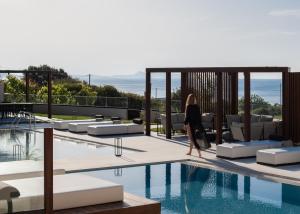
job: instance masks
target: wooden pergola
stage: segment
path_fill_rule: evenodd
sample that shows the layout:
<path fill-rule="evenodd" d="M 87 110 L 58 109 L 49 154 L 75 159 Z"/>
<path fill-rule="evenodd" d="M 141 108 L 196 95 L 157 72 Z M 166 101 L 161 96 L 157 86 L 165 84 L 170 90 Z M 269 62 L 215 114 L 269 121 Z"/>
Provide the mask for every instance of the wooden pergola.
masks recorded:
<path fill-rule="evenodd" d="M 47 101 L 48 107 L 48 118 L 52 118 L 52 72 L 51 70 L 47 71 L 40 70 L 38 71 L 34 71 L 34 72 L 38 72 L 42 73 L 47 72 L 48 76 L 48 82 L 47 80 L 48 90 L 48 103 Z M 25 78 L 25 100 L 27 104 L 29 101 L 29 76 L 28 74 L 33 72 L 27 70 L 0 70 L 0 73 L 10 74 L 13 73 L 19 73 L 24 74 Z"/>
<path fill-rule="evenodd" d="M 215 100 L 216 106 L 215 110 L 216 118 L 216 143 L 218 144 L 222 142 L 222 131 L 224 116 L 224 100 L 228 99 L 225 104 L 229 103 L 230 105 L 227 112 L 232 113 L 237 113 L 238 93 L 238 73 L 244 74 L 244 133 L 246 141 L 250 141 L 251 131 L 251 73 L 282 73 L 282 89 L 283 91 L 282 110 L 283 130 L 284 136 L 287 140 L 289 137 L 289 103 L 290 105 L 289 96 L 289 67 L 194 67 L 190 68 L 146 68 L 146 88 L 145 95 L 146 101 L 145 106 L 146 122 L 146 135 L 150 136 L 151 106 L 151 73 L 165 73 L 166 77 L 166 138 L 171 139 L 171 73 L 181 73 L 181 95 L 182 113 L 184 110 L 184 105 L 187 94 L 198 88 L 199 94 L 203 93 L 201 90 L 201 82 L 193 81 L 193 74 L 197 73 L 203 80 L 214 79 L 215 83 L 216 96 Z M 224 81 L 225 79 L 229 81 Z"/>

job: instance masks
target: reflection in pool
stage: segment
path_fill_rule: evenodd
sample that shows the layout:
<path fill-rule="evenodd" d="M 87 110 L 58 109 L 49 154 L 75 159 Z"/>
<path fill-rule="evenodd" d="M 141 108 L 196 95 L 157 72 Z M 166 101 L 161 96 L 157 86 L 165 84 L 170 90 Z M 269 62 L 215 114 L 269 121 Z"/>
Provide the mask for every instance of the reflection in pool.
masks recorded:
<path fill-rule="evenodd" d="M 264 213 L 268 214 L 279 213 L 300 213 L 300 187 L 296 186 L 266 181 L 251 177 L 217 171 L 193 166 L 181 163 L 170 163 L 166 164 L 152 165 L 110 170 L 102 170 L 87 172 L 82 172 L 97 177 L 113 181 L 124 185 L 125 191 L 155 200 L 160 201 L 162 206 L 162 213 L 252 213 Z"/>
<path fill-rule="evenodd" d="M 43 148 L 44 136 L 42 132 L 32 132 L 21 130 L 0 130 L 0 162 L 12 161 L 19 160 L 43 160 Z M 72 159 L 88 157 L 110 156 L 114 155 L 114 148 L 110 146 L 105 146 L 93 143 L 89 143 L 84 141 L 80 141 L 66 138 L 54 138 L 54 159 L 65 159 L 72 158 Z M 16 145 L 20 145 L 20 150 L 19 154 L 15 155 L 13 154 L 14 146 L 16 149 Z M 130 150 L 123 149 L 123 154 L 127 154 L 135 152 Z"/>

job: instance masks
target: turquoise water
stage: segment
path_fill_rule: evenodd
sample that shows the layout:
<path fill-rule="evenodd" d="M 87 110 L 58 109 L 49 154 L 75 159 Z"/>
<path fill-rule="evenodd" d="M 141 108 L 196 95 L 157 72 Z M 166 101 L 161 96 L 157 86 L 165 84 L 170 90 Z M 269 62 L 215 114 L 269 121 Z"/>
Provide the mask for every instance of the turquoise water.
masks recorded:
<path fill-rule="evenodd" d="M 300 213 L 300 187 L 286 184 L 276 183 L 255 178 L 236 174 L 226 173 L 179 163 L 167 163 L 169 164 L 150 165 L 119 169 L 84 172 L 86 174 L 118 183 L 123 184 L 126 191 L 130 193 L 156 200 L 161 202 L 162 213 L 166 214 L 183 213 L 209 213 L 213 214 L 217 213 L 246 214 L 250 214 Z"/>

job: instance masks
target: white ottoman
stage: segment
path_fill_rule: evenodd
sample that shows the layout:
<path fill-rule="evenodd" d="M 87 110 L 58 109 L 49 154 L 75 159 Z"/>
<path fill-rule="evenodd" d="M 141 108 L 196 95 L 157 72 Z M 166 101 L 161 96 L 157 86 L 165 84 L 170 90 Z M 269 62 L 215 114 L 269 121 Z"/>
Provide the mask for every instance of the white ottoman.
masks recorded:
<path fill-rule="evenodd" d="M 291 164 L 300 163 L 300 147 L 285 147 L 287 148 L 267 149 L 263 150 L 259 150 L 257 153 L 257 160 L 256 158 L 257 163 L 261 164 L 274 165 L 274 166 L 279 165 Z"/>

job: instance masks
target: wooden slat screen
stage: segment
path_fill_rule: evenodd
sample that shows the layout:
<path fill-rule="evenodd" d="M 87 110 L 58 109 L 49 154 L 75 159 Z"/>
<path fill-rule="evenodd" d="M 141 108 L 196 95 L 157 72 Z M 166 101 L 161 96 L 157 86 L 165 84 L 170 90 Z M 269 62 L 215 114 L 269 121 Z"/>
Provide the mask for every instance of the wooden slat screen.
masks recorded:
<path fill-rule="evenodd" d="M 300 73 L 289 73 L 289 92 L 290 90 L 289 99 L 289 133 L 290 139 L 294 142 L 299 143 L 300 141 L 300 91 Z"/>
<path fill-rule="evenodd" d="M 204 113 L 216 113 L 217 97 L 217 78 L 215 72 L 204 72 L 198 71 L 200 72 L 188 72 L 186 82 L 186 88 L 188 92 L 187 94 L 191 93 L 195 94 L 198 103 L 203 114 Z M 232 93 L 237 93 L 236 84 L 232 85 L 238 79 L 234 77 L 238 74 L 234 73 L 222 72 L 223 88 L 223 109 L 224 115 L 229 114 L 236 113 L 237 108 L 236 104 L 238 103 L 233 99 L 237 99 L 237 95 Z"/>

